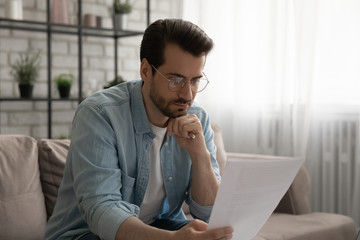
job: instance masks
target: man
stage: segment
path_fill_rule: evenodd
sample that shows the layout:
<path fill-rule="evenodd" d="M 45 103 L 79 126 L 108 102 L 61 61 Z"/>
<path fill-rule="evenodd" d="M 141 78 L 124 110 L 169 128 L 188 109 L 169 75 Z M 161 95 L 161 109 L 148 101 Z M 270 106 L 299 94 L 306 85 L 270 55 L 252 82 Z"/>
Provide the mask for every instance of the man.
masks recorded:
<path fill-rule="evenodd" d="M 63 178 L 54 212 L 48 223 L 46 239 L 137 239 L 231 239 L 232 227 L 207 230 L 207 223 L 218 188 L 220 179 L 218 165 L 215 158 L 216 152 L 208 116 L 204 110 L 193 102 L 197 93 L 205 88 L 208 82 L 203 71 L 206 57 L 213 45 L 212 41 L 202 30 L 192 23 L 181 20 L 158 20 L 147 28 L 142 41 L 140 53 L 141 63 L 140 72 L 142 81 L 127 82 L 97 93 L 83 101 L 79 106 L 73 121 L 72 138 Z M 187 221 L 181 209 L 184 200 L 188 203 L 192 216 L 199 220 Z"/>

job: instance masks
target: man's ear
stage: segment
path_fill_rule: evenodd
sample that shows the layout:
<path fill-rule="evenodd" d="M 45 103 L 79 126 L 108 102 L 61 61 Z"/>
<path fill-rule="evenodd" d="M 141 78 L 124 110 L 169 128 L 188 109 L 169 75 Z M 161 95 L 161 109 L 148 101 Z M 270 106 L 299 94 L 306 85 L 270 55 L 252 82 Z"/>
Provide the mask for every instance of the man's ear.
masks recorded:
<path fill-rule="evenodd" d="M 141 62 L 140 70 L 140 74 L 143 81 L 145 81 L 152 78 L 152 67 L 149 63 L 145 57 Z"/>

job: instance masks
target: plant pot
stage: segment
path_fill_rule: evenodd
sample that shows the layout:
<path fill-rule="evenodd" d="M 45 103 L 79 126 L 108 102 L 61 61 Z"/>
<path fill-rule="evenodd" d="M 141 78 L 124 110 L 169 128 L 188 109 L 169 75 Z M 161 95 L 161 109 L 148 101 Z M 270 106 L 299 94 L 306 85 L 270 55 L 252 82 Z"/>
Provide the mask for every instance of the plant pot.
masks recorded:
<path fill-rule="evenodd" d="M 70 91 L 71 87 L 69 86 L 59 86 L 57 87 L 59 92 L 60 98 L 69 98 L 70 94 Z"/>
<path fill-rule="evenodd" d="M 113 26 L 115 30 L 126 30 L 128 25 L 128 14 L 116 14 L 114 15 L 113 16 Z"/>
<path fill-rule="evenodd" d="M 19 87 L 20 97 L 23 98 L 31 98 L 32 96 L 33 89 L 33 85 L 31 84 L 19 84 L 18 87 Z"/>

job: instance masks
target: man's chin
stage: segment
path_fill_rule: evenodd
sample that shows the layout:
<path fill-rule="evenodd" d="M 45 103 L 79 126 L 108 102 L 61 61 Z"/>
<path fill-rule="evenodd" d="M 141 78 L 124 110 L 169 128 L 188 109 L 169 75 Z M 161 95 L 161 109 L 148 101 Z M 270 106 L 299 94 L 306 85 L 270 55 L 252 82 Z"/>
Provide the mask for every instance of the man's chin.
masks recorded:
<path fill-rule="evenodd" d="M 187 115 L 187 110 L 183 109 L 179 109 L 175 111 L 169 112 L 166 114 L 165 115 L 170 118 L 175 118 Z"/>
<path fill-rule="evenodd" d="M 176 107 L 171 107 L 167 106 L 169 107 L 160 109 L 162 113 L 166 116 L 170 118 L 175 118 L 187 115 L 187 113 L 189 109 L 189 107 L 180 107 L 182 108 Z"/>
<path fill-rule="evenodd" d="M 187 110 L 181 109 L 179 109 L 175 114 L 174 112 L 175 117 L 173 118 L 175 118 L 187 115 Z"/>

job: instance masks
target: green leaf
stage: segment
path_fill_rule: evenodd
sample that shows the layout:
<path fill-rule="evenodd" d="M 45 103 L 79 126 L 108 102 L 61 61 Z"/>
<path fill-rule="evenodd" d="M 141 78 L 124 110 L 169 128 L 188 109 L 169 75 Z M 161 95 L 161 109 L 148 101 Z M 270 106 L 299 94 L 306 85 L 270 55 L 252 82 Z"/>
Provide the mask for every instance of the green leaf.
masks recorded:
<path fill-rule="evenodd" d="M 18 83 L 25 84 L 33 84 L 37 79 L 39 75 L 41 56 L 40 58 L 41 51 L 39 50 L 36 51 L 31 49 L 29 49 L 25 52 L 23 52 L 19 53 L 19 57 L 13 65 L 11 65 L 12 71 L 11 69 L 11 74 L 15 79 Z"/>

